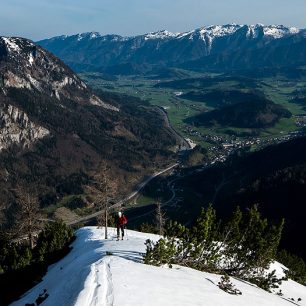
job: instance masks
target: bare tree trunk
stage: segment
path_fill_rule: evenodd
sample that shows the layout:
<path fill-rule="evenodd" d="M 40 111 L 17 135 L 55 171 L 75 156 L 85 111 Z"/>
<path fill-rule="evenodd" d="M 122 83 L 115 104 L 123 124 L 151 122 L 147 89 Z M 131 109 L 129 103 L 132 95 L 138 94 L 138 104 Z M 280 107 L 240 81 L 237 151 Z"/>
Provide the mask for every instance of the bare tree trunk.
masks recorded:
<path fill-rule="evenodd" d="M 98 205 L 98 209 L 102 211 L 101 215 L 97 219 L 98 223 L 98 227 L 100 226 L 105 228 L 105 239 L 108 239 L 108 232 L 109 210 L 109 202 L 114 195 L 117 188 L 116 183 L 111 177 L 110 171 L 110 167 L 105 163 L 101 163 L 99 168 L 99 172 L 94 178 L 92 186 L 88 185 L 88 188 L 96 198 L 95 201 Z"/>
<path fill-rule="evenodd" d="M 165 215 L 163 211 L 162 212 L 161 203 L 160 201 L 157 201 L 156 206 L 156 218 L 158 229 L 159 235 L 164 235 L 164 229 L 165 219 Z"/>
<path fill-rule="evenodd" d="M 30 232 L 28 237 L 30 244 L 30 248 L 33 249 L 34 248 L 34 244 L 32 232 L 31 234 Z"/>
<path fill-rule="evenodd" d="M 30 248 L 33 249 L 34 247 L 34 240 L 35 232 L 40 231 L 41 227 L 39 223 L 40 214 L 39 209 L 39 203 L 37 195 L 37 191 L 29 189 L 26 184 L 21 184 L 14 190 L 16 194 L 16 198 L 18 206 L 18 210 L 16 214 L 16 220 L 18 220 L 18 230 L 21 234 L 26 235 L 29 241 Z"/>
<path fill-rule="evenodd" d="M 28 235 L 30 244 L 30 248 L 32 249 L 34 248 L 34 244 L 32 232 L 32 222 L 30 218 L 29 223 L 29 231 Z"/>
<path fill-rule="evenodd" d="M 106 203 L 105 206 L 105 239 L 108 239 L 108 203 Z"/>

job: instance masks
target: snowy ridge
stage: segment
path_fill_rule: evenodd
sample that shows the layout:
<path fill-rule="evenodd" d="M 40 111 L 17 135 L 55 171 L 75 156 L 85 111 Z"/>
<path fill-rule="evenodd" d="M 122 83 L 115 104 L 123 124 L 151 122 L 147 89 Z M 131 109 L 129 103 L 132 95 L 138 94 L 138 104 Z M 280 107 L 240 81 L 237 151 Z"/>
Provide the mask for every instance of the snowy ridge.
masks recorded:
<path fill-rule="evenodd" d="M 16 38 L 2 37 L 2 38 L 4 41 L 9 51 L 18 52 L 22 51 L 20 49 L 20 48 L 16 42 L 17 40 Z"/>
<path fill-rule="evenodd" d="M 68 306 L 72 305 L 85 306 L 102 305 L 111 306 L 154 306 L 158 305 L 169 306 L 203 305 L 208 306 L 259 306 L 306 305 L 306 288 L 290 280 L 283 283 L 281 288 L 284 295 L 280 296 L 264 291 L 251 284 L 235 279 L 230 279 L 236 288 L 242 291 L 242 295 L 231 295 L 221 290 L 217 285 L 220 280 L 220 275 L 202 272 L 187 268 L 176 266 L 172 268 L 148 266 L 142 263 L 142 255 L 145 251 L 144 243 L 147 239 L 158 240 L 160 236 L 132 231 L 128 230 L 125 241 L 115 241 L 115 229 L 109 229 L 110 239 L 104 241 L 104 231 L 95 227 L 86 227 L 77 231 L 77 238 L 73 245 L 73 250 L 63 259 L 49 268 L 48 272 L 41 282 L 12 305 L 16 306 L 34 302 L 37 297 L 46 290 L 49 295 L 42 305 L 47 306 Z M 276 269 L 278 274 L 283 274 L 283 266 L 275 262 L 271 268 Z M 298 298 L 302 299 L 299 303 Z"/>
<path fill-rule="evenodd" d="M 163 31 L 152 32 L 145 35 L 145 40 L 156 39 L 163 39 L 174 38 L 178 37 L 181 33 L 173 33 L 166 30 L 161 30 Z"/>
<path fill-rule="evenodd" d="M 193 39 L 195 33 L 199 33 L 202 40 L 206 40 L 208 36 L 208 38 L 212 41 L 217 38 L 222 37 L 229 36 L 235 34 L 236 32 L 244 27 L 247 27 L 247 37 L 255 39 L 259 37 L 260 32 L 262 32 L 264 36 L 273 38 L 274 39 L 278 39 L 288 35 L 296 34 L 300 32 L 300 30 L 294 27 L 286 27 L 282 25 L 274 25 L 266 26 L 262 24 L 250 25 L 249 26 L 234 24 L 229 24 L 227 25 L 213 25 L 208 27 L 204 27 L 192 32 L 190 38 Z M 189 34 L 180 34 L 182 37 Z"/>
<path fill-rule="evenodd" d="M 236 32 L 236 31 L 242 27 L 242 25 L 232 24 L 228 24 L 230 25 L 222 25 L 224 26 L 218 25 L 213 25 L 208 27 L 204 27 L 199 30 L 198 30 L 202 39 L 205 39 L 205 36 L 209 36 L 213 38 L 221 37 L 231 35 Z"/>
<path fill-rule="evenodd" d="M 77 36 L 77 40 L 79 41 L 85 38 L 90 39 L 95 39 L 103 36 L 98 32 L 87 32 L 85 33 L 79 33 Z"/>
<path fill-rule="evenodd" d="M 259 23 L 254 25 L 244 25 L 232 23 L 231 24 L 221 25 L 213 25 L 202 27 L 198 29 L 193 30 L 184 32 L 179 32 L 175 33 L 165 30 L 147 33 L 147 34 L 137 36 L 125 37 L 118 35 L 103 35 L 98 32 L 91 32 L 81 33 L 74 35 L 70 36 L 64 35 L 52 38 L 53 39 L 65 39 L 68 37 L 75 37 L 79 41 L 86 39 L 92 40 L 97 39 L 119 41 L 124 41 L 132 39 L 139 37 L 143 37 L 145 41 L 149 40 L 166 39 L 180 39 L 187 37 L 190 39 L 196 39 L 196 37 L 200 37 L 200 39 L 205 40 L 209 39 L 213 40 L 220 37 L 223 37 L 232 35 L 242 28 L 247 26 L 247 37 L 257 38 L 259 31 L 262 31 L 265 36 L 271 37 L 275 39 L 279 39 L 287 35 L 297 34 L 301 31 L 295 27 L 286 27 L 282 25 L 269 25 L 267 26 Z"/>
<path fill-rule="evenodd" d="M 300 33 L 299 32 L 299 29 L 292 27 L 288 28 L 281 25 L 279 26 L 273 25 L 275 26 L 265 26 L 263 27 L 264 31 L 264 35 L 273 37 L 276 39 L 281 38 L 287 35 Z"/>
<path fill-rule="evenodd" d="M 232 23 L 231 24 L 206 26 L 196 29 L 190 31 L 174 33 L 166 30 L 157 31 L 135 36 L 125 37 L 112 34 L 103 35 L 98 32 L 91 32 L 81 33 L 69 36 L 65 35 L 54 37 L 45 41 L 53 41 L 74 40 L 79 43 L 86 43 L 94 40 L 106 42 L 128 42 L 136 39 L 137 41 L 136 45 L 138 46 L 140 41 L 144 42 L 151 41 L 156 41 L 160 40 L 165 42 L 186 39 L 195 41 L 200 40 L 204 42 L 208 46 L 208 50 L 211 50 L 213 42 L 218 39 L 225 37 L 229 37 L 236 34 L 242 29 L 246 29 L 246 35 L 241 32 L 248 39 L 257 39 L 263 37 L 267 38 L 268 40 L 279 39 L 289 35 L 299 34 L 300 30 L 294 27 L 286 27 L 282 25 L 265 25 L 261 24 L 247 25 Z M 132 49 L 137 49 L 136 47 L 132 47 Z"/>

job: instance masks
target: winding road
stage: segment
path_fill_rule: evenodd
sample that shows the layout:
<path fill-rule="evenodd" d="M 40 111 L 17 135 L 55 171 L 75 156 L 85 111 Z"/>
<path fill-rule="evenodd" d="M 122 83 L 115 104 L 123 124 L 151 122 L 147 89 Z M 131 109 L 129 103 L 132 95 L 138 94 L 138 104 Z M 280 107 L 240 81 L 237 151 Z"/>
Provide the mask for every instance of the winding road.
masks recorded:
<path fill-rule="evenodd" d="M 179 163 L 176 163 L 164 169 L 159 171 L 150 176 L 137 187 L 135 191 L 134 191 L 126 197 L 125 198 L 110 206 L 109 205 L 109 209 L 119 208 L 120 207 L 126 202 L 130 200 L 136 196 L 145 186 L 155 178 L 162 174 L 167 172 L 173 169 L 179 165 Z M 67 225 L 74 225 L 94 218 L 100 215 L 104 212 L 104 208 L 103 210 L 98 211 L 89 215 L 85 216 L 73 221 L 67 223 Z"/>
<path fill-rule="evenodd" d="M 137 196 L 140 191 L 151 181 L 158 176 L 171 170 L 179 165 L 179 163 L 176 163 L 150 176 L 137 187 L 136 190 L 123 199 L 114 204 L 109 207 L 109 209 L 119 208 L 126 202 Z M 164 120 L 167 128 L 171 131 L 180 145 L 182 150 L 186 150 L 191 149 L 191 147 L 187 140 L 183 137 L 174 129 L 170 123 L 167 112 L 161 107 L 155 107 L 160 113 Z M 102 214 L 105 210 L 101 210 L 86 216 L 73 221 L 67 223 L 67 225 L 74 225 L 94 218 Z M 171 200 L 175 197 L 175 193 L 172 189 L 173 196 Z"/>
<path fill-rule="evenodd" d="M 181 146 L 181 150 L 191 149 L 191 147 L 188 141 L 174 129 L 170 122 L 168 115 L 168 114 L 162 107 L 158 107 L 158 105 L 156 108 L 160 113 L 164 119 L 167 128 L 169 128 L 169 129 L 175 137 L 178 142 Z"/>

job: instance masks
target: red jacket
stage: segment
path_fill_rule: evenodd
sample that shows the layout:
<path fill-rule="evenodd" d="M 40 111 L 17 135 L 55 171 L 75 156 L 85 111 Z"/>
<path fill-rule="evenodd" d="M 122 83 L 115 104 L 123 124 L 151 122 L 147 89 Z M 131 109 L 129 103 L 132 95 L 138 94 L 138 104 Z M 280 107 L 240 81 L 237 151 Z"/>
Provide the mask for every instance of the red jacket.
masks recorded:
<path fill-rule="evenodd" d="M 120 217 L 118 217 L 118 221 L 117 222 L 118 226 L 122 226 L 126 224 L 127 224 L 127 218 L 123 215 Z"/>

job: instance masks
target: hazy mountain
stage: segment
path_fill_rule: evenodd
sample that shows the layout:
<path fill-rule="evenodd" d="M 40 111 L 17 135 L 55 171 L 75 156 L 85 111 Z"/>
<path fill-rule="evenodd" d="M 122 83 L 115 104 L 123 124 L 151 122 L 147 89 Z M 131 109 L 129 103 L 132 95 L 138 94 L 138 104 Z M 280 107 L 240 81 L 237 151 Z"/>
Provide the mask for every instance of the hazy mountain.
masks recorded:
<path fill-rule="evenodd" d="M 278 66 L 290 64 L 306 60 L 304 49 L 294 50 L 291 44 L 305 44 L 304 32 L 296 28 L 290 28 L 280 25 L 274 26 L 229 24 L 205 27 L 183 33 L 172 33 L 165 30 L 132 37 L 124 37 L 116 35 L 101 35 L 95 32 L 79 34 L 70 36 L 61 36 L 37 42 L 58 56 L 76 71 L 103 71 L 116 74 L 130 74 L 149 71 L 155 68 L 177 66 L 195 69 L 208 69 L 241 68 L 246 63 L 251 66 L 261 60 L 264 65 L 276 62 Z M 297 59 L 292 57 L 288 58 L 288 50 L 299 54 Z M 266 54 L 263 58 L 261 53 Z"/>
<path fill-rule="evenodd" d="M 162 122 L 159 112 L 139 100 L 123 96 L 113 96 L 109 94 L 103 98 L 99 97 L 66 66 L 52 54 L 26 39 L 0 37 L 0 187 L 5 191 L 1 195 L 1 209 L 5 203 L 9 213 L 12 202 L 12 190 L 23 181 L 31 186 L 35 186 L 38 191 L 42 207 L 56 202 L 66 195 L 83 193 L 83 184 L 87 184 L 92 175 L 101 171 L 101 163 L 109 168 L 108 178 L 122 186 L 119 191 L 124 191 L 126 187 L 132 186 L 145 174 L 143 170 L 152 171 L 152 164 L 166 162 L 171 154 L 167 149 L 175 144 L 175 140 Z"/>

